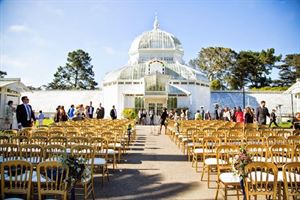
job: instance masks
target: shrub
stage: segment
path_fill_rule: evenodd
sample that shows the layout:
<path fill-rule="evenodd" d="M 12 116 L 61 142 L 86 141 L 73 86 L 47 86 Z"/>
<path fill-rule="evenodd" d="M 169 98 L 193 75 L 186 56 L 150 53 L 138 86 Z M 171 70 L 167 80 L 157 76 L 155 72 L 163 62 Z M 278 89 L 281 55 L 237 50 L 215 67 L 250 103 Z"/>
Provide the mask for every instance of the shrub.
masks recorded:
<path fill-rule="evenodd" d="M 122 112 L 122 116 L 127 119 L 132 120 L 133 120 L 137 118 L 137 114 L 133 108 L 125 108 Z"/>

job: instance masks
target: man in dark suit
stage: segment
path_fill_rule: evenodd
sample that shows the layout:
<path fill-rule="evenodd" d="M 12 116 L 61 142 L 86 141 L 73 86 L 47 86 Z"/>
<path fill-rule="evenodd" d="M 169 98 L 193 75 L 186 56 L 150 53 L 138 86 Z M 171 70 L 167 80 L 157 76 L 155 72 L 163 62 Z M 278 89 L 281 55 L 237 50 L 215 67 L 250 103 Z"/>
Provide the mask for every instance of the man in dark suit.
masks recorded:
<path fill-rule="evenodd" d="M 112 120 L 117 119 L 117 112 L 114 105 L 113 106 L 110 112 L 110 117 L 111 115 Z"/>
<path fill-rule="evenodd" d="M 92 101 L 90 101 L 90 105 L 88 109 L 88 112 L 89 118 L 93 118 L 94 107 L 92 105 Z"/>
<path fill-rule="evenodd" d="M 99 119 L 103 119 L 105 115 L 105 111 L 104 106 L 103 108 L 101 102 L 98 109 L 97 118 Z"/>
<path fill-rule="evenodd" d="M 27 96 L 23 96 L 21 99 L 23 103 L 23 104 L 18 105 L 16 111 L 16 115 L 19 129 L 23 127 L 32 127 L 34 122 L 36 121 L 34 113 L 31 106 L 27 103 L 29 103 L 29 100 Z"/>
<path fill-rule="evenodd" d="M 261 103 L 260 108 L 259 106 L 256 110 L 256 119 L 259 125 L 266 125 L 266 119 L 267 115 L 269 118 L 270 116 L 268 109 L 268 108 L 265 107 L 265 101 L 261 101 Z"/>

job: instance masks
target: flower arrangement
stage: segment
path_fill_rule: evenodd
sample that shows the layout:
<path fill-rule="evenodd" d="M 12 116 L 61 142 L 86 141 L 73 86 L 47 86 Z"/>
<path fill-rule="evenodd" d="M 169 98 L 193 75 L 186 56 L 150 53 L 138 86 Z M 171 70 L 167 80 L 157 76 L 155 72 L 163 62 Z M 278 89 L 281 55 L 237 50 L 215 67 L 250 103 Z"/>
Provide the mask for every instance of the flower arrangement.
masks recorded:
<path fill-rule="evenodd" d="M 244 178 L 248 175 L 245 172 L 245 166 L 252 162 L 251 156 L 247 153 L 244 147 L 241 147 L 238 154 L 234 157 L 233 162 L 233 171 L 234 171 L 236 175 L 238 175 L 243 178 Z"/>
<path fill-rule="evenodd" d="M 67 155 L 63 157 L 61 157 L 61 162 L 65 165 L 69 167 L 69 179 L 67 180 L 69 184 L 73 185 L 77 182 L 79 181 L 82 183 L 86 182 L 84 181 L 91 178 L 91 172 L 88 166 L 87 165 L 87 160 L 81 157 L 79 158 L 76 157 L 71 155 Z"/>

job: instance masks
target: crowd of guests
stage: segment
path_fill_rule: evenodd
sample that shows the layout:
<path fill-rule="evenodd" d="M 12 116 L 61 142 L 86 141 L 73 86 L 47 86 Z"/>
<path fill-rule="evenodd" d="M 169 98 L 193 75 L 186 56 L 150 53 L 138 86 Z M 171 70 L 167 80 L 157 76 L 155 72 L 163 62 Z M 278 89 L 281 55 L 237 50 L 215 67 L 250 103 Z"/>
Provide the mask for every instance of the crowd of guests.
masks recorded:
<path fill-rule="evenodd" d="M 3 130 L 9 130 L 13 128 L 14 113 L 16 116 L 18 125 L 18 129 L 21 129 L 25 127 L 31 127 L 36 124 L 37 120 L 39 126 L 43 125 L 43 120 L 44 122 L 45 116 L 41 109 L 36 117 L 34 111 L 29 103 L 29 99 L 26 95 L 21 98 L 22 103 L 15 108 L 13 105 L 13 101 L 9 100 L 5 108 L 4 113 L 4 117 Z M 101 103 L 94 113 L 94 107 L 92 106 L 92 102 L 90 102 L 90 105 L 84 107 L 83 104 L 77 106 L 71 105 L 66 113 L 65 107 L 61 105 L 57 106 L 56 111 L 54 117 L 54 122 L 57 122 L 71 120 L 82 120 L 88 118 L 92 118 L 96 117 L 98 119 L 103 119 L 105 115 L 105 110 Z M 111 120 L 117 119 L 117 112 L 115 106 L 112 106 L 110 113 Z"/>
<path fill-rule="evenodd" d="M 192 117 L 188 109 L 177 110 L 177 109 L 167 111 L 166 107 L 162 111 L 159 122 L 161 126 L 167 125 L 166 124 L 167 119 L 180 120 L 200 119 L 205 120 L 212 120 L 212 119 L 229 121 L 247 123 L 252 123 L 256 122 L 261 125 L 266 125 L 268 116 L 270 119 L 269 127 L 273 124 L 277 126 L 276 118 L 277 118 L 275 109 L 274 108 L 270 114 L 265 101 L 261 101 L 260 106 L 255 109 L 248 107 L 242 110 L 241 107 L 233 108 L 231 109 L 227 107 L 222 108 L 222 109 L 217 106 L 215 108 L 213 117 L 207 109 L 206 113 L 203 106 Z M 13 101 L 10 100 L 5 107 L 4 118 L 4 129 L 12 129 L 13 117 L 15 112 L 19 130 L 23 127 L 31 127 L 38 119 L 39 125 L 43 125 L 43 121 L 45 117 L 44 113 L 41 110 L 36 118 L 32 108 L 29 104 L 29 100 L 27 96 L 23 96 L 21 99 L 22 103 L 15 108 L 13 105 Z M 63 106 L 57 106 L 54 121 L 57 122 L 71 120 L 81 120 L 87 118 L 92 118 L 103 119 L 105 115 L 105 110 L 101 103 L 95 112 L 91 101 L 88 107 L 82 104 L 77 106 L 71 105 L 67 112 Z M 149 125 L 154 125 L 154 120 L 155 114 L 153 110 L 148 111 L 142 109 L 138 112 L 139 124 L 147 124 L 146 118 L 149 117 L 150 121 Z M 300 129 L 300 112 L 297 112 L 292 121 L 294 129 Z M 114 105 L 110 111 L 110 119 L 117 119 L 117 112 Z"/>
<path fill-rule="evenodd" d="M 95 110 L 93 106 L 91 101 L 89 105 L 83 106 L 85 105 L 81 104 L 76 107 L 72 104 L 66 113 L 65 107 L 60 105 L 56 108 L 56 112 L 54 118 L 54 122 L 66 121 L 71 120 L 81 120 L 90 118 L 104 119 L 105 114 L 105 110 L 101 103 L 100 103 L 99 107 Z M 110 115 L 111 119 L 117 119 L 117 112 L 115 108 L 115 106 L 113 106 L 110 112 Z"/>
<path fill-rule="evenodd" d="M 231 109 L 228 107 L 221 108 L 220 109 L 218 105 L 215 106 L 214 115 L 214 119 L 219 120 L 229 121 L 241 123 L 253 123 L 257 122 L 260 125 L 266 125 L 267 123 L 267 118 L 268 116 L 270 120 L 269 127 L 273 124 L 278 127 L 278 125 L 276 121 L 277 116 L 276 115 L 276 109 L 272 109 L 271 114 L 269 111 L 267 107 L 266 106 L 266 102 L 261 100 L 260 105 L 260 106 L 255 109 L 253 108 L 247 107 L 243 109 L 239 106 Z M 204 116 L 202 119 L 208 120 L 212 119 L 210 113 L 208 118 Z"/>

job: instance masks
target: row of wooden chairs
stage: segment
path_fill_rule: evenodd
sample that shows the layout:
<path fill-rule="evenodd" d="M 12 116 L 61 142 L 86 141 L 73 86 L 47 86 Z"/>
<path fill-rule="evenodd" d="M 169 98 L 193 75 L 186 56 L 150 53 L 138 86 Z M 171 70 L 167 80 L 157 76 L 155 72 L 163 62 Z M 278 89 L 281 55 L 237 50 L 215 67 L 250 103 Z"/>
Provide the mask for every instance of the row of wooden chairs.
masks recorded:
<path fill-rule="evenodd" d="M 36 166 L 36 172 L 38 188 L 38 195 L 41 200 L 43 195 L 62 195 L 63 199 L 67 199 L 67 192 L 66 179 L 68 175 L 68 169 L 64 166 L 62 162 L 57 160 L 57 157 L 49 157 L 49 160 L 40 162 L 36 165 L 31 162 L 21 159 L 22 160 L 15 159 L 6 161 L 1 163 L 1 198 L 4 199 L 6 194 L 23 194 L 27 196 L 27 199 L 32 199 L 32 194 L 31 183 L 33 179 L 33 173 Z M 94 149 L 91 147 L 81 145 L 73 147 L 71 151 L 72 156 L 85 159 L 90 170 L 90 174 L 89 178 L 85 180 L 80 182 L 77 186 L 82 186 L 84 190 L 84 199 L 86 199 L 92 195 L 92 198 L 95 199 L 94 192 L 94 178 L 93 174 L 94 168 Z M 57 156 L 59 152 L 54 152 L 53 156 Z M 51 161 L 51 158 L 55 158 L 55 159 Z M 20 168 L 22 172 L 18 172 Z M 65 174 L 61 172 L 67 172 Z"/>
<path fill-rule="evenodd" d="M 253 162 L 245 166 L 245 170 L 244 185 L 247 199 L 250 199 L 250 196 L 254 196 L 256 197 L 259 195 L 271 196 L 271 199 L 277 199 L 277 195 L 282 196 L 279 189 L 277 193 L 277 183 L 284 183 L 284 190 L 283 194 L 285 199 L 299 198 L 300 192 L 300 162 L 285 162 L 282 166 L 277 163 L 257 161 L 253 160 Z M 218 173 L 217 177 L 217 182 L 218 186 L 216 191 L 216 195 L 215 199 L 219 198 L 218 197 L 219 191 L 223 186 L 224 192 L 224 198 L 227 199 L 228 191 L 231 187 L 235 189 L 239 195 L 241 177 L 234 172 L 232 167 L 235 157 L 239 152 L 238 146 L 222 145 L 217 148 L 217 169 Z"/>

